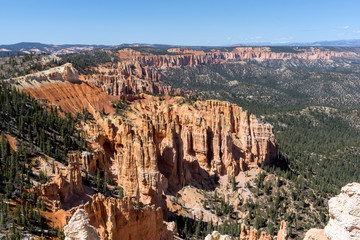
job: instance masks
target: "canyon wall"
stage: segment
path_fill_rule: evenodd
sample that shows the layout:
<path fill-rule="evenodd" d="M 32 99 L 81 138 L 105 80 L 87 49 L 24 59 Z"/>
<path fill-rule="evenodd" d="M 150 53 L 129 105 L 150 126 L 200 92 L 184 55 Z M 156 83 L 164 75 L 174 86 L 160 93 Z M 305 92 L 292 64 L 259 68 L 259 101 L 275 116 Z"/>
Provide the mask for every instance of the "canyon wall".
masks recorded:
<path fill-rule="evenodd" d="M 250 115 L 235 104 L 213 100 L 192 102 L 182 97 L 177 97 L 161 99 L 144 94 L 138 99 L 129 104 L 129 108 L 117 114 L 103 114 L 98 111 L 100 107 L 111 103 L 109 96 L 98 87 L 81 81 L 75 69 L 70 64 L 64 66 L 8 81 L 24 91 L 47 103 L 61 106 L 64 110 L 75 113 L 86 107 L 94 114 L 94 120 L 84 124 L 90 146 L 99 145 L 100 150 L 93 153 L 74 154 L 69 156 L 69 166 L 59 171 L 52 182 L 34 189 L 52 204 L 52 210 L 67 209 L 77 206 L 83 201 L 88 203 L 80 206 L 88 213 L 90 224 L 95 227 L 101 239 L 117 239 L 121 237 L 125 239 L 167 239 L 171 237 L 163 223 L 164 210 L 158 207 L 165 207 L 164 192 L 175 193 L 186 184 L 191 184 L 200 188 L 213 188 L 217 177 L 221 175 L 235 176 L 241 171 L 269 164 L 277 158 L 277 146 L 271 125 L 259 122 L 254 115 Z M 94 174 L 99 167 L 111 172 L 116 184 L 122 186 L 125 192 L 126 198 L 122 200 L 95 195 L 90 198 L 85 192 L 87 187 L 82 185 L 81 167 Z M 73 213 L 78 207 L 68 211 Z M 80 91 L 82 85 L 86 89 Z M 97 101 L 102 104 L 96 106 Z"/>
<path fill-rule="evenodd" d="M 126 197 L 124 199 L 106 198 L 100 194 L 92 195 L 92 201 L 71 210 L 69 212 L 75 212 L 79 209 L 84 209 L 88 214 L 90 220 L 89 223 L 94 226 L 99 235 L 102 240 L 118 239 L 127 240 L 132 240 L 137 239 L 141 240 L 152 239 L 157 240 L 164 239 L 162 240 L 172 239 L 172 233 L 167 230 L 167 227 L 163 220 L 162 210 L 153 206 L 144 206 L 139 203 L 139 204 Z"/>
<path fill-rule="evenodd" d="M 210 181 L 214 176 L 225 175 L 233 176 L 250 168 L 256 168 L 264 164 L 269 164 L 277 158 L 277 147 L 271 125 L 258 122 L 255 116 L 251 115 L 236 105 L 225 102 L 212 100 L 195 102 L 192 106 L 185 102 L 184 98 L 177 97 L 162 101 L 154 97 L 147 96 L 147 98 L 133 102 L 127 112 L 122 116 L 115 116 L 97 120 L 104 130 L 99 132 L 96 137 L 99 143 L 112 152 L 117 168 L 118 182 L 124 189 L 127 196 L 138 198 L 144 203 L 152 203 L 158 206 L 164 206 L 162 195 L 165 191 L 176 192 L 185 184 L 192 184 L 201 187 L 211 187 L 214 183 Z"/>
<path fill-rule="evenodd" d="M 160 84 L 161 76 L 158 72 L 159 69 L 173 68 L 209 64 L 222 64 L 232 62 L 240 62 L 244 60 L 250 60 L 261 61 L 271 59 L 280 59 L 284 60 L 296 58 L 306 60 L 329 60 L 335 57 L 353 57 L 355 53 L 347 52 L 339 52 L 314 48 L 295 50 L 291 52 L 272 52 L 270 47 L 237 47 L 230 51 L 222 51 L 213 49 L 208 52 L 194 50 L 183 48 L 177 48 L 169 49 L 167 54 L 155 54 L 140 52 L 130 49 L 125 49 L 114 52 L 108 52 L 114 54 L 120 58 L 120 61 L 102 64 L 94 69 L 99 73 L 90 75 L 82 75 L 81 79 L 92 83 L 100 87 L 109 94 L 114 96 L 148 92 L 161 95 L 178 94 L 184 93 L 183 90 L 165 86 Z"/>
<path fill-rule="evenodd" d="M 38 196 L 42 196 L 47 205 L 51 207 L 52 211 L 56 211 L 63 207 L 66 203 L 70 201 L 71 197 L 75 194 L 79 193 L 83 193 L 84 189 L 83 189 L 81 172 L 80 165 L 77 158 L 69 154 L 68 162 L 68 166 L 65 168 L 56 168 L 56 175 L 52 181 L 34 188 L 30 191 L 37 192 Z"/>
<path fill-rule="evenodd" d="M 172 95 L 187 93 L 187 92 L 180 89 L 162 85 L 159 81 L 161 77 L 159 73 L 150 66 L 142 65 L 136 60 L 128 59 L 118 62 L 111 62 L 99 65 L 96 69 L 99 73 L 90 75 L 82 75 L 80 78 L 85 81 L 100 87 L 103 91 L 111 95 L 117 96 L 130 95 L 147 92 L 157 95 Z"/>

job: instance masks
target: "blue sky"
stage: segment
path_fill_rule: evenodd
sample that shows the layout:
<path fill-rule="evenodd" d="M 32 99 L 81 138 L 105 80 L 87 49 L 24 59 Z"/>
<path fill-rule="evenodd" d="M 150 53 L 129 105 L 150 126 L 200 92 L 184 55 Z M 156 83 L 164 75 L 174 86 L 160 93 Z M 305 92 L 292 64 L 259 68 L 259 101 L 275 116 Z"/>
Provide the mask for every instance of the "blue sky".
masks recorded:
<path fill-rule="evenodd" d="M 153 1 L 71 0 L 56 1 L 52 0 L 0 0 L 0 44 L 9 44 L 26 41 L 60 44 L 78 43 L 89 44 L 153 43 L 188 45 L 227 45 L 239 43 L 282 42 L 309 42 L 323 40 L 360 39 L 360 0 L 237 0 L 191 0 L 173 1 L 175 0 Z"/>

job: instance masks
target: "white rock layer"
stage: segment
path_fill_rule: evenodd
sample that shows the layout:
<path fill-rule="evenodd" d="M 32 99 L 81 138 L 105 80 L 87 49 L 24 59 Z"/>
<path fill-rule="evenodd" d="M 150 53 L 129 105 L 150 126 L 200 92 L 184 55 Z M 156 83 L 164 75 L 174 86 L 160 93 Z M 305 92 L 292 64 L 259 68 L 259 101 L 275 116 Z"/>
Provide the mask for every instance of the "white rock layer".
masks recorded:
<path fill-rule="evenodd" d="M 88 215 L 86 211 L 82 209 L 78 209 L 74 214 L 67 225 L 64 228 L 65 240 L 100 240 L 100 238 L 97 233 L 95 228 L 94 227 L 90 225 Z"/>
<path fill-rule="evenodd" d="M 360 183 L 350 183 L 343 187 L 340 194 L 329 201 L 329 209 L 330 219 L 325 229 L 325 233 L 327 237 L 331 240 L 360 240 Z"/>
<path fill-rule="evenodd" d="M 222 235 L 218 232 L 217 231 L 213 231 L 212 234 L 208 234 L 205 238 L 205 240 L 232 240 L 232 238 L 230 236 L 226 235 Z"/>
<path fill-rule="evenodd" d="M 6 82 L 15 86 L 16 88 L 21 89 L 32 87 L 39 87 L 51 83 L 69 81 L 67 82 L 79 83 L 81 82 L 78 77 L 78 71 L 73 67 L 71 63 L 66 63 L 66 64 L 46 70 L 30 74 L 24 76 L 3 80 Z"/>

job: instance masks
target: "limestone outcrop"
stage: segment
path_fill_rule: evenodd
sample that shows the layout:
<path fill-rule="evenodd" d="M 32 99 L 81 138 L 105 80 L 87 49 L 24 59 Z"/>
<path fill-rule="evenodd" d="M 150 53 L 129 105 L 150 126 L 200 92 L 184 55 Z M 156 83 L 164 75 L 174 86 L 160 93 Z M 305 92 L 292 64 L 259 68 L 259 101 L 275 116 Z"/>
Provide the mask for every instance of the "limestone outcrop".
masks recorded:
<path fill-rule="evenodd" d="M 227 175 L 232 176 L 236 175 L 241 171 L 251 168 L 256 168 L 264 164 L 269 164 L 277 158 L 277 147 L 271 125 L 258 122 L 254 115 L 249 115 L 238 106 L 230 103 L 212 100 L 196 102 L 192 105 L 185 103 L 183 98 L 177 97 L 164 101 L 159 101 L 151 97 L 140 101 L 135 101 L 124 116 L 115 116 L 97 121 L 104 128 L 97 137 L 98 141 L 113 154 L 118 168 L 118 182 L 124 189 L 126 196 L 137 198 L 142 202 L 148 204 L 152 203 L 158 206 L 164 206 L 162 195 L 165 191 L 176 191 L 185 184 L 204 186 L 210 185 L 211 176 Z"/>
<path fill-rule="evenodd" d="M 346 239 L 351 240 L 360 239 L 360 183 L 350 183 L 345 186 L 341 189 L 341 193 L 337 196 L 329 200 L 329 212 L 330 218 L 328 223 L 325 229 L 325 233 L 327 237 L 331 240 L 335 240 Z"/>
<path fill-rule="evenodd" d="M 205 240 L 232 240 L 232 238 L 230 236 L 226 235 L 222 235 L 218 232 L 217 231 L 213 231 L 212 234 L 208 234 L 205 238 Z"/>
<path fill-rule="evenodd" d="M 92 197 L 92 201 L 85 204 L 77 208 L 83 209 L 88 213 L 90 220 L 90 224 L 94 226 L 102 240 L 120 239 L 127 240 L 134 240 L 132 239 L 143 240 L 152 239 L 156 240 L 165 239 L 163 240 L 172 239 L 172 234 L 168 233 L 167 227 L 163 220 L 162 210 L 153 206 L 145 206 L 140 203 L 137 203 L 126 197 L 124 199 L 106 198 L 102 194 L 97 194 Z M 74 211 L 78 209 L 73 209 L 70 211 Z"/>
<path fill-rule="evenodd" d="M 15 78 L 11 78 L 6 80 L 5 81 L 11 84 L 20 89 L 32 87 L 39 87 L 46 84 L 54 82 L 66 82 L 64 81 L 75 83 L 79 83 L 79 75 L 77 70 L 73 67 L 71 63 L 67 63 L 63 65 L 46 70 L 34 73 L 19 77 Z"/>
<path fill-rule="evenodd" d="M 304 240 L 311 240 L 315 239 L 324 240 L 351 240 L 360 239 L 360 183 L 350 183 L 345 186 L 341 189 L 341 193 L 337 196 L 330 199 L 329 202 L 329 213 L 330 217 L 329 221 L 324 230 L 320 229 L 310 229 L 306 234 Z"/>
<path fill-rule="evenodd" d="M 90 225 L 88 215 L 85 210 L 81 209 L 78 209 L 73 215 L 70 220 L 68 224 L 64 227 L 65 240 L 100 240 L 95 228 L 94 227 Z"/>
<path fill-rule="evenodd" d="M 99 87 L 83 82 L 76 83 L 66 82 L 51 81 L 50 83 L 42 85 L 36 87 L 32 87 L 24 88 L 22 92 L 28 93 L 34 98 L 49 105 L 54 105 L 59 107 L 63 110 L 70 113 L 75 114 L 76 112 L 80 112 L 84 109 L 87 109 L 90 113 L 94 113 L 96 111 L 102 111 L 103 109 L 107 112 L 113 112 L 113 108 L 111 106 L 112 101 L 118 100 L 117 98 L 109 95 L 102 91 Z"/>

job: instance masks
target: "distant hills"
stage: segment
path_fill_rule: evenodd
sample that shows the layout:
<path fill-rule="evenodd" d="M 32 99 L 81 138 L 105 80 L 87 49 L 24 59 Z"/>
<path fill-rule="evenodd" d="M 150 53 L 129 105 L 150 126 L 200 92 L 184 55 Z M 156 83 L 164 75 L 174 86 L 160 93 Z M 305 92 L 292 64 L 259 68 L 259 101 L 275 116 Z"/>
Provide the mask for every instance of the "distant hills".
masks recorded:
<path fill-rule="evenodd" d="M 360 47 L 360 39 L 355 39 L 351 40 L 346 40 L 328 41 L 320 41 L 309 43 L 296 43 L 288 44 L 288 46 L 330 46 L 349 47 Z"/>
<path fill-rule="evenodd" d="M 45 44 L 34 42 L 23 42 L 19 43 L 6 45 L 0 45 L 0 53 L 1 55 L 5 55 L 8 53 L 16 54 L 17 53 L 46 53 L 58 55 L 60 54 L 73 53 L 84 51 L 92 50 L 96 48 L 111 48 L 115 46 L 99 45 L 95 45 L 73 44 L 67 44 L 61 45 L 49 44 Z"/>
<path fill-rule="evenodd" d="M 20 53 L 20 54 L 29 53 L 45 53 L 57 55 L 87 51 L 92 50 L 98 48 L 104 48 L 127 47 L 151 47 L 156 48 L 165 49 L 173 47 L 181 47 L 177 45 L 155 44 L 143 44 L 137 43 L 131 44 L 109 45 L 97 45 L 75 44 L 66 44 L 60 45 L 50 44 L 46 44 L 34 42 L 23 42 L 19 43 L 6 45 L 0 45 L 0 56 L 6 56 L 11 53 L 11 54 L 15 54 Z M 306 43 L 259 43 L 237 44 L 232 46 L 326 46 L 349 47 L 360 47 L 360 39 L 354 39 L 352 40 L 324 41 L 321 41 Z M 210 48 L 210 46 L 190 46 L 190 48 L 197 49 L 203 49 Z"/>
<path fill-rule="evenodd" d="M 57 55 L 72 53 L 76 53 L 79 52 L 92 50 L 98 48 L 107 48 L 109 49 L 119 47 L 151 47 L 155 48 L 164 49 L 174 47 L 178 47 L 174 45 L 152 44 L 140 44 L 136 43 L 132 44 L 108 45 L 102 45 L 70 44 L 57 45 L 53 44 L 46 44 L 35 42 L 20 42 L 20 43 L 5 45 L 0 45 L 0 56 L 6 56 L 11 53 L 11 54 L 15 54 L 20 53 L 20 54 L 29 53 L 45 53 Z"/>
<path fill-rule="evenodd" d="M 314 46 L 335 47 L 360 47 L 360 39 L 354 39 L 350 40 L 344 40 L 328 41 L 324 41 L 308 42 L 302 43 L 282 42 L 267 42 L 255 43 L 251 43 L 241 44 L 243 43 L 232 45 L 233 46 Z"/>

